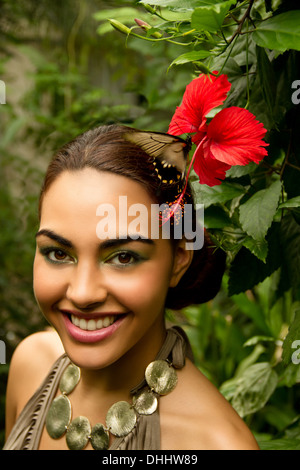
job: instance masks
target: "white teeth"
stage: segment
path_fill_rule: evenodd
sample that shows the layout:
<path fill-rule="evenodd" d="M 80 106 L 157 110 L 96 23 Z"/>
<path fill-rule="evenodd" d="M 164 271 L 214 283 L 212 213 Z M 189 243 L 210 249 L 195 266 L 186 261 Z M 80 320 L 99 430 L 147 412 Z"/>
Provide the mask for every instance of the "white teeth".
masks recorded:
<path fill-rule="evenodd" d="M 106 316 L 101 319 L 96 320 L 94 319 L 87 320 L 82 318 L 80 318 L 74 315 L 71 315 L 71 320 L 73 324 L 81 329 L 86 330 L 92 331 L 106 327 L 107 327 L 113 323 L 115 318 L 114 316 Z"/>
<path fill-rule="evenodd" d="M 96 321 L 92 319 L 93 320 L 89 320 L 87 325 L 87 329 L 91 331 L 96 329 Z"/>

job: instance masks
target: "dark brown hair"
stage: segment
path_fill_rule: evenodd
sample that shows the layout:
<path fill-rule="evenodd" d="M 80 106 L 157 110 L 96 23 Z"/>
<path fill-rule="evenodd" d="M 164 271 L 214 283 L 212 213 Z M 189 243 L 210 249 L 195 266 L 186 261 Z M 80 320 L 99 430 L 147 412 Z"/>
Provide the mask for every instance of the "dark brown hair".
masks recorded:
<path fill-rule="evenodd" d="M 39 207 L 40 216 L 44 194 L 59 175 L 65 171 L 77 171 L 89 167 L 102 172 L 105 171 L 124 176 L 133 180 L 144 186 L 148 193 L 155 203 L 161 204 L 175 200 L 179 189 L 177 185 L 163 184 L 156 174 L 152 158 L 139 147 L 124 138 L 124 133 L 133 131 L 130 127 L 115 125 L 101 126 L 83 133 L 61 148 L 51 161 L 46 173 L 40 196 Z M 192 263 L 182 278 L 177 287 L 170 288 L 166 300 L 166 307 L 177 310 L 192 304 L 204 303 L 213 298 L 219 290 L 225 267 L 225 255 L 223 251 L 214 247 L 207 233 L 205 232 L 205 240 L 203 248 L 194 252 Z M 185 202 L 193 205 L 193 213 L 195 219 L 195 208 L 191 189 L 189 184 L 185 196 Z M 176 240 L 171 241 L 176 244 Z"/>

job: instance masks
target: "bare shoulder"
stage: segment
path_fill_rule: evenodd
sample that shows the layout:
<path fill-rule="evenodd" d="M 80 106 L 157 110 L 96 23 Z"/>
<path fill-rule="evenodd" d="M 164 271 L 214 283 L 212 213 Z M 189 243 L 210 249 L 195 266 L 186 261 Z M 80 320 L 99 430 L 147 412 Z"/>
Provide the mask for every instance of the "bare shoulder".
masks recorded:
<path fill-rule="evenodd" d="M 48 373 L 53 364 L 64 351 L 60 338 L 54 330 L 46 330 L 48 331 L 39 332 L 32 334 L 21 341 L 15 350 L 10 363 L 9 375 L 8 379 L 6 399 L 6 429 L 8 435 L 16 419 L 28 401 L 40 385 Z"/>
<path fill-rule="evenodd" d="M 186 367 L 178 373 L 178 385 L 172 393 L 161 400 L 161 415 L 162 445 L 164 449 L 201 450 L 258 450 L 259 448 L 253 435 L 244 422 L 218 390 L 191 362 L 187 361 Z"/>
<path fill-rule="evenodd" d="M 26 377 L 32 379 L 37 375 L 44 375 L 48 372 L 47 367 L 51 367 L 53 363 L 64 351 L 62 344 L 58 335 L 55 330 L 51 329 L 35 333 L 27 337 L 20 342 L 13 354 L 10 366 L 10 374 L 18 373 L 18 378 Z"/>

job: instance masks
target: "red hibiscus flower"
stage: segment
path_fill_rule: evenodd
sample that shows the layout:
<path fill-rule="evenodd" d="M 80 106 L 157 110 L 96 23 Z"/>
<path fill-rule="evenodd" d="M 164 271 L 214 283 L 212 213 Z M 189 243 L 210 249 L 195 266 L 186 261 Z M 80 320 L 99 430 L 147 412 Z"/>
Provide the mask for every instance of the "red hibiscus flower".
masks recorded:
<path fill-rule="evenodd" d="M 232 165 L 245 165 L 251 162 L 259 163 L 267 153 L 264 147 L 269 145 L 262 140 L 267 132 L 262 123 L 258 122 L 253 114 L 243 108 L 235 107 L 226 108 L 217 113 L 208 125 L 207 122 L 207 114 L 214 108 L 224 103 L 231 86 L 226 75 L 214 76 L 209 76 L 201 74 L 198 78 L 194 79 L 186 88 L 181 105 L 176 110 L 170 124 L 168 132 L 174 135 L 180 135 L 184 133 L 193 133 L 192 141 L 198 145 L 192 159 L 191 165 L 194 164 L 194 169 L 199 177 L 199 182 L 210 186 L 219 185 L 226 176 L 226 172 Z"/>

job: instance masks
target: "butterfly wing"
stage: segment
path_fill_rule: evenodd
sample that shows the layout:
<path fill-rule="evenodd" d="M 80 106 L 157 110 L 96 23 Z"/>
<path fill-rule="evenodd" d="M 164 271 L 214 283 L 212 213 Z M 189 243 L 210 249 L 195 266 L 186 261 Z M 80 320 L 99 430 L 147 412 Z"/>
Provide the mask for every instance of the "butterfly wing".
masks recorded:
<path fill-rule="evenodd" d="M 157 132 L 137 131 L 132 131 L 125 134 L 126 139 L 142 148 L 148 155 L 158 160 L 163 168 L 175 167 L 178 172 L 181 173 L 182 178 L 184 177 L 186 169 L 187 156 L 191 146 L 190 139 L 185 140 L 177 136 Z"/>

